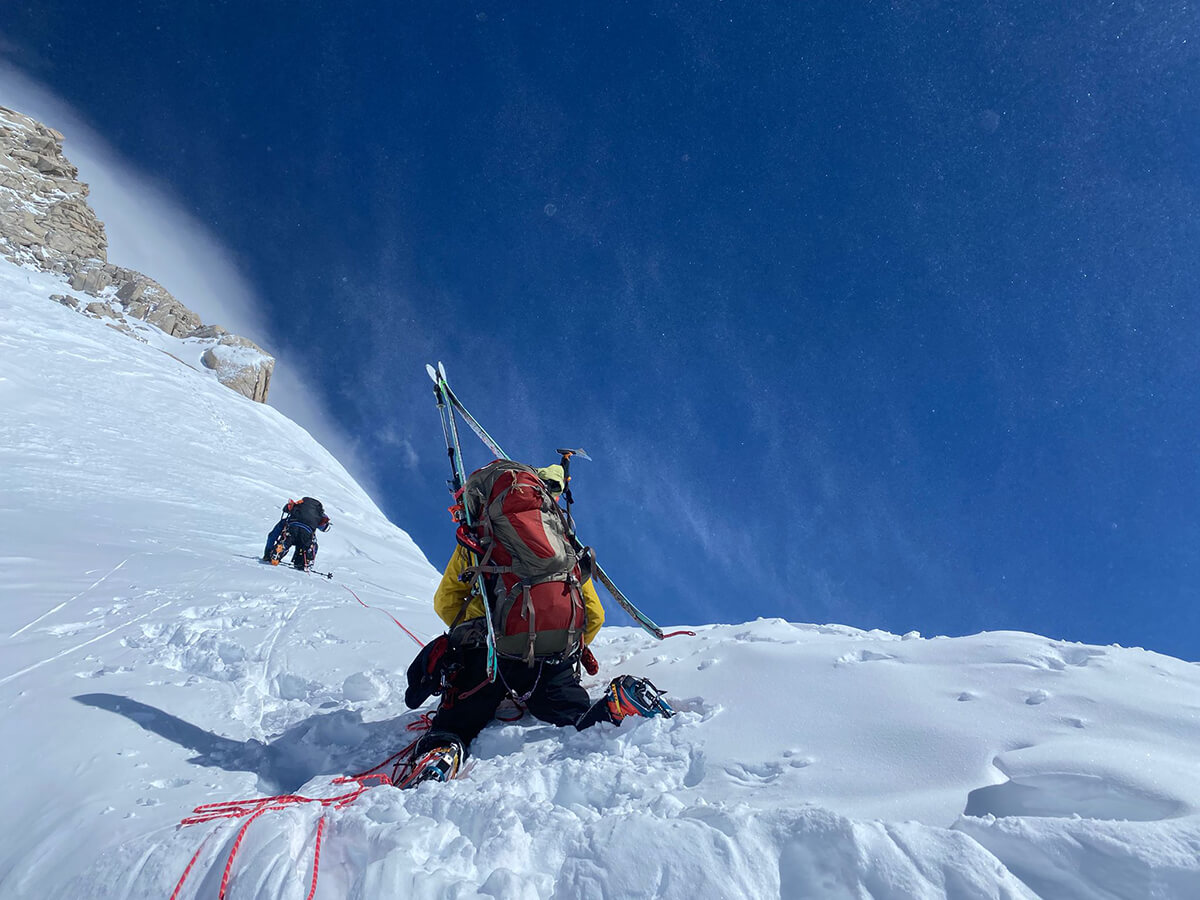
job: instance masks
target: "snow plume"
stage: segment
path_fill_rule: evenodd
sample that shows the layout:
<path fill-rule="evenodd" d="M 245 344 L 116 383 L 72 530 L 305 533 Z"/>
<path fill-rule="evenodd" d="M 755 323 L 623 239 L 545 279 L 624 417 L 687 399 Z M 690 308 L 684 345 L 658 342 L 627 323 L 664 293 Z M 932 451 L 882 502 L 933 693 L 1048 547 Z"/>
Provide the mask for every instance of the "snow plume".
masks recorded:
<path fill-rule="evenodd" d="M 413 739 L 420 715 L 402 706 L 407 662 L 421 641 L 441 631 L 429 604 L 438 573 L 328 452 L 282 414 L 226 390 L 163 352 L 48 300 L 69 289 L 50 275 L 0 264 L 0 505 L 8 526 L 0 571 L 0 748 L 6 773 L 7 829 L 0 855 L 0 896 L 7 898 L 200 898 L 286 898 L 687 898 L 1179 898 L 1200 896 L 1200 777 L 1193 761 L 1200 736 L 1200 668 L 1143 650 L 1078 645 L 1011 631 L 945 639 L 771 620 L 696 627 L 697 635 L 657 642 L 636 628 L 604 628 L 595 645 L 602 672 L 584 683 L 594 693 L 621 671 L 649 677 L 666 690 L 679 715 L 573 731 L 522 718 L 492 723 L 476 740 L 463 778 L 409 790 L 334 781 L 379 766 Z M 332 580 L 258 562 L 282 501 L 304 494 L 322 498 L 334 528 L 321 536 L 317 564 Z M 242 800 L 241 815 L 179 826 L 198 806 Z M 254 800 L 284 794 L 328 802 L 276 802 L 258 815 Z"/>
<path fill-rule="evenodd" d="M 64 134 L 64 154 L 79 169 L 79 179 L 90 186 L 88 202 L 105 226 L 109 261 L 151 276 L 208 324 L 216 324 L 256 342 L 278 360 L 271 384 L 269 402 L 333 447 L 360 477 L 369 470 L 365 462 L 356 458 L 352 445 L 323 406 L 305 374 L 288 361 L 302 356 L 288 348 L 275 346 L 262 297 L 238 267 L 233 253 L 204 225 L 189 213 L 171 188 L 130 165 L 64 101 L 14 67 L 0 60 L 0 104 L 28 115 Z"/>
<path fill-rule="evenodd" d="M 186 209 L 169 187 L 132 167 L 66 103 L 10 65 L 0 62 L 0 103 L 30 116 L 64 134 L 64 154 L 79 170 L 79 179 L 90 186 L 89 204 L 104 223 L 109 243 L 109 261 L 147 274 L 165 286 L 179 301 L 200 315 L 206 324 L 216 324 L 260 342 L 267 329 L 259 312 L 261 302 L 234 262 L 233 255 Z"/>

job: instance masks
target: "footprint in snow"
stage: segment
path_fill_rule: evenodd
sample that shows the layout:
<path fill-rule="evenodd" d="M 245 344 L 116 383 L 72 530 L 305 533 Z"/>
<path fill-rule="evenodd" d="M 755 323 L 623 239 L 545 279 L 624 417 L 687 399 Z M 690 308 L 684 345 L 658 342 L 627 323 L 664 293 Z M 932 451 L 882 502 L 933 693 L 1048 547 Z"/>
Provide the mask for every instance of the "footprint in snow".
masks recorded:
<path fill-rule="evenodd" d="M 768 784 L 779 778 L 783 772 L 783 766 L 777 763 L 764 763 L 759 765 L 747 765 L 737 764 L 725 767 L 725 772 L 732 780 L 747 786 L 756 786 Z"/>
<path fill-rule="evenodd" d="M 804 754 L 799 750 L 795 749 L 788 749 L 783 752 L 783 757 L 788 761 L 787 764 L 793 768 L 805 768 L 813 764 L 816 760 L 812 757 Z"/>
<path fill-rule="evenodd" d="M 1060 647 L 1062 660 L 1066 665 L 1078 667 L 1086 667 L 1091 660 L 1105 657 L 1106 653 L 1103 649 L 1079 646 L 1081 647 Z"/>
<path fill-rule="evenodd" d="M 870 650 L 858 650 L 843 655 L 835 661 L 835 666 L 854 664 L 871 661 L 883 661 L 896 659 L 894 655 Z"/>

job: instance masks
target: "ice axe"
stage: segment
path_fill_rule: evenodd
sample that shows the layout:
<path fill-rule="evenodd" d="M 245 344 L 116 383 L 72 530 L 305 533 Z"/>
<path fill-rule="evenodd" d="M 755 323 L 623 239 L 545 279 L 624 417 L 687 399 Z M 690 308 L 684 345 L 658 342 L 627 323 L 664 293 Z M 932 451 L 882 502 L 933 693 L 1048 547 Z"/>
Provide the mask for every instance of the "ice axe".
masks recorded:
<path fill-rule="evenodd" d="M 573 502 L 570 486 L 570 460 L 573 455 L 591 461 L 591 457 L 582 448 L 570 449 L 559 448 L 555 451 L 561 456 L 560 464 L 563 468 L 564 478 L 563 491 L 566 502 L 567 523 L 569 532 L 573 535 L 574 531 L 573 522 L 571 514 L 571 506 Z"/>

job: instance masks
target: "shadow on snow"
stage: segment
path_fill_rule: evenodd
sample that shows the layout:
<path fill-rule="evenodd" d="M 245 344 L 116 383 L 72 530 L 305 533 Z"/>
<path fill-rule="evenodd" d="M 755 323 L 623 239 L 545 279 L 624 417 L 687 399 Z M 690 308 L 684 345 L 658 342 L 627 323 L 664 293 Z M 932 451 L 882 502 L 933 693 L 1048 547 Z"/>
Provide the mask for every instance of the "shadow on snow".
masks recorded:
<path fill-rule="evenodd" d="M 406 728 L 418 718 L 415 714 L 385 721 L 364 722 L 359 711 L 343 710 L 314 715 L 291 727 L 266 743 L 256 739 L 236 741 L 203 729 L 157 708 L 123 696 L 92 692 L 74 697 L 80 703 L 124 716 L 142 728 L 197 753 L 189 762 L 199 765 L 255 774 L 259 778 L 258 790 L 273 794 L 292 793 L 315 776 L 355 774 L 381 764 L 415 737 Z"/>

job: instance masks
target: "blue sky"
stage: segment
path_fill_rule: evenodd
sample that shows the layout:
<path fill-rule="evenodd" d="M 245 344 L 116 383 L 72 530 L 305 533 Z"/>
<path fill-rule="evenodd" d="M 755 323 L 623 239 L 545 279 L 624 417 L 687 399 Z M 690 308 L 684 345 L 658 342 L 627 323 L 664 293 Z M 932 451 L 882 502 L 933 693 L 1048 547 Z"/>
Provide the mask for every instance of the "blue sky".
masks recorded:
<path fill-rule="evenodd" d="M 1200 246 L 1200 27 L 1186 9 L 1049 3 L 787 3 L 402 4 L 367 12 L 347 4 L 129 3 L 102 9 L 51 0 L 0 10 L 1 57 L 46 87 L 219 241 L 251 288 L 264 333 L 249 335 L 304 372 L 313 405 L 326 411 L 382 507 L 440 566 L 453 544 L 443 485 L 447 467 L 424 363 L 444 359 L 458 393 L 510 452 L 543 465 L 558 445 L 584 446 L 595 459 L 576 465 L 577 520 L 611 575 L 648 614 L 666 624 L 773 617 L 938 634 L 1015 628 L 1073 640 L 1141 646 L 1197 660 L 1200 582 L 1197 251 Z"/>

